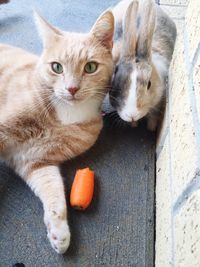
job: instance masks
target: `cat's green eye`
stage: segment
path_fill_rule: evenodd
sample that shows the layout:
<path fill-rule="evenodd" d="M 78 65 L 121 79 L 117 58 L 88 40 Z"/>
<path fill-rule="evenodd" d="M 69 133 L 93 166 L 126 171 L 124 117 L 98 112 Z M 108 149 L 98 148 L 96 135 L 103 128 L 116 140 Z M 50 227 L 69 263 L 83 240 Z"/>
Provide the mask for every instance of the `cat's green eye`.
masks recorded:
<path fill-rule="evenodd" d="M 97 69 L 98 65 L 96 62 L 89 62 L 85 65 L 84 70 L 85 72 L 89 74 L 90 74 L 94 73 Z"/>
<path fill-rule="evenodd" d="M 51 65 L 52 70 L 56 73 L 59 74 L 61 74 L 63 72 L 63 68 L 61 64 L 57 62 L 52 62 Z"/>

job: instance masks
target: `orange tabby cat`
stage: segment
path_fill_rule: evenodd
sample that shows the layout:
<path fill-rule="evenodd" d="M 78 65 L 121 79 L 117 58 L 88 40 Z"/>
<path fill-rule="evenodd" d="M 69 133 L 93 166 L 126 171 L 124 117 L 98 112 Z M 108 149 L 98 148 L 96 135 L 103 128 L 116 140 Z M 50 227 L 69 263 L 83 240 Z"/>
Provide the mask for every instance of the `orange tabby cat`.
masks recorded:
<path fill-rule="evenodd" d="M 62 178 L 58 166 L 62 161 L 70 159 L 84 152 L 94 144 L 102 127 L 102 119 L 100 113 L 100 106 L 109 86 L 112 73 L 112 58 L 111 53 L 114 21 L 112 13 L 107 10 L 97 21 L 89 33 L 83 34 L 64 32 L 52 26 L 36 14 L 36 20 L 43 43 L 44 49 L 42 55 L 38 57 L 23 50 L 5 45 L 0 45 L 0 155 L 26 182 L 41 200 L 44 208 L 44 221 L 47 227 L 48 237 L 53 248 L 59 253 L 64 253 L 68 248 L 70 241 L 70 233 L 67 221 L 66 203 Z"/>

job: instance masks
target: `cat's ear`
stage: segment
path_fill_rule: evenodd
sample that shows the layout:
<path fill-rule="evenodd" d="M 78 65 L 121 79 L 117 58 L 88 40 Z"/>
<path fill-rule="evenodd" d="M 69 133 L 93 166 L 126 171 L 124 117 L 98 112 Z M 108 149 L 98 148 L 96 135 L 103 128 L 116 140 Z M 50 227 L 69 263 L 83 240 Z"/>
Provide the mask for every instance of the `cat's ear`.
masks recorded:
<path fill-rule="evenodd" d="M 58 30 L 58 29 L 51 25 L 41 16 L 35 11 L 34 10 L 34 14 L 35 22 L 39 32 L 39 34 L 43 42 L 43 46 L 46 48 L 59 38 L 59 36 L 62 36 L 62 32 Z"/>
<path fill-rule="evenodd" d="M 114 17 L 111 11 L 110 12 L 109 10 L 105 12 L 99 17 L 94 25 L 91 30 L 91 34 L 103 45 L 109 49 L 112 49 L 113 43 L 114 24 Z"/>

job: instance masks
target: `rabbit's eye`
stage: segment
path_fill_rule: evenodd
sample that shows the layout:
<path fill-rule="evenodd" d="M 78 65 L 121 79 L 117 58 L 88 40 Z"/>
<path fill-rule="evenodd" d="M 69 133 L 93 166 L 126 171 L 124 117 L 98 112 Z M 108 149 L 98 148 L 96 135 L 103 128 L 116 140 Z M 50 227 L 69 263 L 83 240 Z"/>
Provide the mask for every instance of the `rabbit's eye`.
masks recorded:
<path fill-rule="evenodd" d="M 137 63 L 139 63 L 139 59 L 137 57 L 135 61 Z"/>
<path fill-rule="evenodd" d="M 115 72 L 115 75 L 118 71 L 118 66 L 116 66 L 114 74 Z"/>
<path fill-rule="evenodd" d="M 151 86 L 151 81 L 149 81 L 147 86 L 147 90 L 149 90 Z"/>

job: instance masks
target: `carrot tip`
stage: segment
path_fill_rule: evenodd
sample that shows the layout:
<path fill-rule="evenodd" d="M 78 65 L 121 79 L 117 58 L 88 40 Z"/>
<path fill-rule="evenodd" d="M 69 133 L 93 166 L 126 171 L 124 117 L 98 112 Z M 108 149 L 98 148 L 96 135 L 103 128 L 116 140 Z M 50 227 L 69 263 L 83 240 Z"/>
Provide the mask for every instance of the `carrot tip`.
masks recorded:
<path fill-rule="evenodd" d="M 83 210 L 85 209 L 81 206 L 75 205 L 71 207 L 75 208 L 73 209 L 79 210 Z"/>

